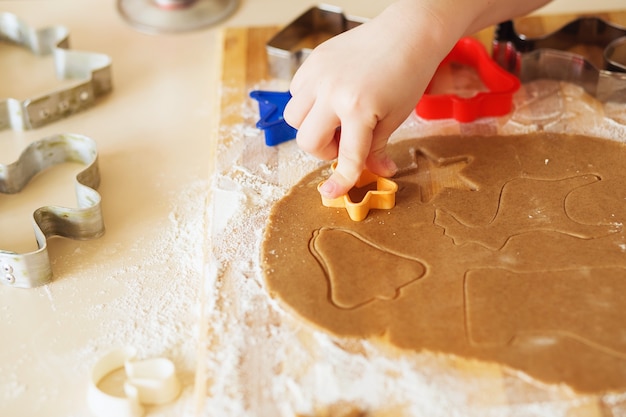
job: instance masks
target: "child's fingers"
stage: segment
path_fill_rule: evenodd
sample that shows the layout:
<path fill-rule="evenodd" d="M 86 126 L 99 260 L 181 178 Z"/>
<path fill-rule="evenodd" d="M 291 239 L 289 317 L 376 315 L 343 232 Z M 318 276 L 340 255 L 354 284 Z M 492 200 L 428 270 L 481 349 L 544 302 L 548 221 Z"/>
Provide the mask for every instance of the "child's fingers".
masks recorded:
<path fill-rule="evenodd" d="M 333 173 L 320 189 L 326 198 L 335 198 L 347 193 L 352 188 L 359 178 L 364 168 L 365 162 L 370 149 L 372 138 L 372 132 L 367 123 L 357 119 L 353 120 L 344 121 L 341 128 L 341 138 L 339 142 L 339 148 L 337 160 L 337 165 Z"/>
<path fill-rule="evenodd" d="M 295 95 L 292 91 L 292 97 L 288 102 L 283 112 L 283 118 L 289 125 L 299 130 L 301 124 L 307 116 L 314 104 L 315 100 L 314 96 L 300 95 Z"/>
<path fill-rule="evenodd" d="M 369 171 L 377 175 L 384 177 L 391 177 L 395 175 L 398 169 L 394 161 L 389 156 L 384 149 L 379 150 L 381 151 L 374 152 L 369 155 L 366 161 L 366 166 Z"/>
<path fill-rule="evenodd" d="M 373 173 L 385 177 L 391 177 L 396 174 L 397 170 L 396 164 L 387 154 L 386 149 L 389 138 L 396 128 L 404 118 L 399 117 L 397 118 L 387 118 L 380 121 L 377 125 L 374 131 L 371 148 L 366 161 L 366 168 Z"/>
<path fill-rule="evenodd" d="M 337 116 L 330 110 L 330 106 L 321 105 L 318 100 L 312 107 L 298 128 L 296 139 L 299 146 L 302 150 L 320 159 L 329 160 L 337 157 L 338 145 L 335 136 L 336 126 L 340 125 Z"/>

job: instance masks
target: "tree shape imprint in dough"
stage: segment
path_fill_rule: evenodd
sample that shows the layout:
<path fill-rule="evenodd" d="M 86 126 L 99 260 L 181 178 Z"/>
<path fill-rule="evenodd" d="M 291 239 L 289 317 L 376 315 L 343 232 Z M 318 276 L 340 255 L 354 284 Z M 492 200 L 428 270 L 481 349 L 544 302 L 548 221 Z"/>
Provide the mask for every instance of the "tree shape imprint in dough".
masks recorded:
<path fill-rule="evenodd" d="M 425 154 L 422 150 L 411 150 L 412 163 L 407 168 L 401 169 L 395 178 L 400 178 L 405 181 L 414 183 L 419 187 L 420 193 L 420 200 L 424 203 L 428 203 L 438 194 L 447 188 L 452 188 L 460 190 L 473 191 L 477 189 L 477 185 L 468 180 L 463 176 L 462 171 L 472 162 L 470 157 L 462 156 L 441 160 L 437 160 Z"/>
<path fill-rule="evenodd" d="M 518 178 L 505 183 L 502 190 L 498 207 L 495 217 L 488 225 L 479 227 L 463 224 L 443 208 L 436 211 L 435 224 L 444 228 L 446 235 L 451 237 L 456 245 L 460 245 L 470 242 L 474 242 L 493 250 L 500 250 L 510 238 L 521 234 L 542 231 L 551 231 L 566 234 L 583 239 L 592 239 L 618 232 L 621 228 L 614 223 L 600 224 L 583 224 L 571 219 L 566 210 L 566 202 L 570 194 L 577 189 L 597 182 L 601 179 L 594 175 L 583 175 L 559 180 L 546 180 L 526 178 Z"/>
<path fill-rule="evenodd" d="M 566 202 L 566 210 L 569 216 L 579 222 L 588 223 L 597 222 L 610 223 L 620 226 L 626 222 L 626 214 L 623 209 L 626 198 L 626 177 L 619 176 L 602 180 L 590 187 L 583 187 L 576 190 Z M 593 201 L 593 205 L 587 203 Z"/>
<path fill-rule="evenodd" d="M 570 339 L 583 344 L 599 353 L 626 360 L 626 331 L 623 326 L 626 321 L 626 311 L 623 307 L 626 302 L 626 269 L 621 267 L 598 267 L 551 271 L 519 272 L 495 268 L 474 269 L 466 273 L 464 286 L 467 338 L 472 345 L 484 347 L 502 347 L 518 345 L 538 348 L 558 344 L 564 339 Z"/>
<path fill-rule="evenodd" d="M 420 261 L 411 257 L 393 252 L 368 241 L 354 232 L 348 230 L 327 228 L 322 228 L 315 231 L 309 246 L 311 252 L 323 269 L 329 283 L 329 297 L 331 302 L 338 307 L 344 309 L 352 309 L 362 306 L 375 300 L 392 300 L 398 297 L 402 288 L 419 279 L 426 273 L 426 267 Z M 370 259 L 376 259 L 375 263 L 366 262 Z M 347 251 L 351 255 L 346 257 Z"/>

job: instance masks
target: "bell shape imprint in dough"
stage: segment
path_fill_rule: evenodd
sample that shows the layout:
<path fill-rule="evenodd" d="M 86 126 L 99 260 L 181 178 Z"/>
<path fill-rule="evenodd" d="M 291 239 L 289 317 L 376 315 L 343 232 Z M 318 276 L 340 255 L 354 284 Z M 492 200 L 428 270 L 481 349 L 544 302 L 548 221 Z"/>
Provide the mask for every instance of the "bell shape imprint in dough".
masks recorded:
<path fill-rule="evenodd" d="M 370 242 L 351 231 L 339 229 L 323 228 L 316 231 L 310 243 L 310 250 L 322 267 L 329 282 L 330 301 L 339 308 L 348 309 L 353 309 L 378 299 L 383 300 L 393 300 L 399 296 L 401 288 L 422 277 L 426 271 L 426 267 L 418 260 L 401 254 L 393 253 Z M 370 259 L 376 259 L 376 262 L 365 262 Z"/>

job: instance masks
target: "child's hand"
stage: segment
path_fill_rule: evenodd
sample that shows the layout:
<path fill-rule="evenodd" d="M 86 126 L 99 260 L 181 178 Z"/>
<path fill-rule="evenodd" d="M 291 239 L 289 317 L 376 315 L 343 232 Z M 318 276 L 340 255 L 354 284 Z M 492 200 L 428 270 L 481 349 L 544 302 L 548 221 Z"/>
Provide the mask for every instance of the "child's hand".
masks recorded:
<path fill-rule="evenodd" d="M 285 121 L 298 129 L 297 142 L 302 149 L 322 159 L 328 160 L 337 158 L 337 166 L 333 174 L 322 186 L 321 191 L 326 197 L 333 198 L 346 193 L 355 184 L 364 168 L 378 175 L 389 177 L 395 175 L 396 165 L 386 154 L 385 149 L 389 137 L 408 116 L 414 108 L 441 60 L 449 50 L 434 47 L 427 42 L 416 61 L 415 42 L 406 42 L 407 31 L 390 29 L 383 19 L 370 21 L 327 41 L 314 50 L 293 78 L 290 89 L 293 96 L 284 112 Z M 405 17 L 396 24 L 410 24 Z M 415 34 L 415 29 L 411 28 L 410 33 Z"/>
<path fill-rule="evenodd" d="M 387 155 L 385 149 L 389 137 L 413 110 L 440 63 L 460 37 L 471 34 L 487 26 L 529 12 L 549 0 L 528 0 L 521 2 L 514 0 L 399 0 L 374 19 L 329 40 L 316 48 L 306 60 L 293 78 L 290 89 L 292 97 L 284 112 L 285 120 L 298 130 L 297 141 L 302 149 L 322 159 L 337 159 L 337 168 L 321 189 L 325 197 L 334 198 L 346 193 L 354 186 L 364 168 L 380 176 L 392 176 L 396 170 L 395 164 Z"/>

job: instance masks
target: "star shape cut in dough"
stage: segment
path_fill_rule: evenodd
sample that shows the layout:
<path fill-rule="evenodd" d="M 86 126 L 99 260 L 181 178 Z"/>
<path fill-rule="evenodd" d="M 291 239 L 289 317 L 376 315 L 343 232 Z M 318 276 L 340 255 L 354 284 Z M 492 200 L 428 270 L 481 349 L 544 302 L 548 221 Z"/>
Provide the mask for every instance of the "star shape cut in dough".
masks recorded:
<path fill-rule="evenodd" d="M 420 150 L 415 150 L 412 154 L 413 162 L 410 167 L 402 169 L 396 174 L 396 178 L 401 178 L 405 181 L 415 183 L 419 187 L 420 193 L 420 200 L 424 203 L 430 202 L 433 198 L 444 190 L 450 188 L 469 191 L 477 190 L 477 186 L 467 179 L 462 173 L 465 168 L 470 162 L 470 157 L 461 156 L 440 161 L 431 158 Z"/>

